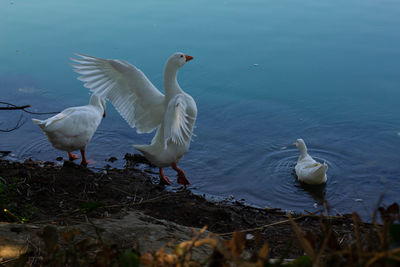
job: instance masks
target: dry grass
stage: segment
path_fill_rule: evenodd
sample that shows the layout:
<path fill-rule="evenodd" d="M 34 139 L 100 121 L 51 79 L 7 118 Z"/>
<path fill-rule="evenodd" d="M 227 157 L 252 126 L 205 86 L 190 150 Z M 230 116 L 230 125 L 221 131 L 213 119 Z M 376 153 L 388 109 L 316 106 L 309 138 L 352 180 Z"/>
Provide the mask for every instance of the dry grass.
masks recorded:
<path fill-rule="evenodd" d="M 288 219 L 306 255 L 289 262 L 281 260 L 274 261 L 269 258 L 270 247 L 266 243 L 257 250 L 249 250 L 245 232 L 233 232 L 230 239 L 224 239 L 215 234 L 207 232 L 205 227 L 196 233 L 192 239 L 175 245 L 171 244 L 154 252 L 139 253 L 136 247 L 123 248 L 117 244 L 105 244 L 102 240 L 100 231 L 96 231 L 97 238 L 80 238 L 81 233 L 76 229 L 58 233 L 55 227 L 49 226 L 45 227 L 40 235 L 43 241 L 40 246 L 32 246 L 29 252 L 14 261 L 15 266 L 135 266 L 158 267 L 175 266 L 179 267 L 216 266 L 226 267 L 230 266 L 247 267 L 278 266 L 400 266 L 400 217 L 399 206 L 395 203 L 386 208 L 379 208 L 382 224 L 374 220 L 375 229 L 366 231 L 357 213 L 353 213 L 353 224 L 354 228 L 353 243 L 342 245 L 330 223 L 331 218 L 327 216 L 321 216 L 321 234 L 305 232 L 298 226 L 292 216 L 288 213 Z M 202 258 L 194 257 L 193 250 L 200 247 L 207 247 L 210 253 Z"/>

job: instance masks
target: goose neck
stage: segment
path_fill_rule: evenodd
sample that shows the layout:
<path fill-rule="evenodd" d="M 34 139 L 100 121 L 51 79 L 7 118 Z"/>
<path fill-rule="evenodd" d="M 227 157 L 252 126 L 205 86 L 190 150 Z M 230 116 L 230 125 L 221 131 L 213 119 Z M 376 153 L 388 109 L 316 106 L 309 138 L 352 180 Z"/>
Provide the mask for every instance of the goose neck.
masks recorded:
<path fill-rule="evenodd" d="M 94 107 L 99 110 L 99 112 L 103 113 L 105 110 L 105 101 L 100 97 L 96 95 L 92 95 L 90 99 L 89 105 L 93 106 Z"/>
<path fill-rule="evenodd" d="M 164 69 L 164 86 L 166 98 L 169 99 L 171 98 L 182 91 L 179 85 L 177 80 L 178 68 L 175 66 L 171 65 L 167 63 L 167 64 Z"/>
<path fill-rule="evenodd" d="M 303 157 L 304 157 L 308 155 L 307 150 L 307 149 L 304 145 L 300 145 L 302 146 L 299 146 L 299 150 L 302 158 Z"/>

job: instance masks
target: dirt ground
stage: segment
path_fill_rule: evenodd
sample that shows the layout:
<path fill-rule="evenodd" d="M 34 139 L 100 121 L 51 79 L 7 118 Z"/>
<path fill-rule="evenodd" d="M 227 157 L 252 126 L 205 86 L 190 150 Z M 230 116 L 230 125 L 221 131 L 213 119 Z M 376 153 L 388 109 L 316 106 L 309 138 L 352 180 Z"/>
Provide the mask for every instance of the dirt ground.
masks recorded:
<path fill-rule="evenodd" d="M 16 190 L 12 192 L 2 192 L 3 206 L 12 203 L 15 214 L 0 211 L 0 222 L 18 222 L 22 220 L 30 220 L 24 225 L 50 224 L 62 226 L 77 225 L 87 221 L 87 217 L 92 218 L 98 223 L 113 220 L 114 224 L 120 220 L 125 220 L 125 224 L 129 224 L 126 219 L 133 213 L 138 213 L 158 221 L 175 223 L 178 227 L 168 227 L 168 237 L 174 238 L 174 231 L 178 231 L 179 225 L 200 228 L 207 224 L 209 231 L 216 233 L 223 237 L 229 238 L 234 230 L 244 231 L 249 234 L 249 246 L 255 248 L 261 246 L 264 242 L 269 243 L 271 256 L 276 257 L 293 258 L 304 254 L 288 220 L 287 214 L 277 209 L 259 209 L 246 206 L 238 202 L 213 202 L 206 200 L 203 196 L 195 195 L 188 189 L 182 188 L 174 192 L 165 189 L 164 185 L 159 185 L 159 179 L 155 169 L 146 172 L 137 167 L 141 164 L 146 164 L 145 160 L 137 155 L 133 156 L 126 154 L 126 169 L 105 169 L 94 172 L 89 169 L 66 160 L 62 166 L 49 162 L 36 162 L 28 160 L 23 163 L 11 162 L 0 159 L 0 178 L 2 183 Z M 343 245 L 353 242 L 353 223 L 351 215 L 330 218 L 330 222 L 333 226 L 334 232 Z M 314 214 L 291 214 L 303 231 L 317 233 L 321 231 L 321 217 Z M 370 224 L 362 224 L 365 229 L 372 228 Z M 149 235 L 149 231 L 143 231 L 143 235 Z M 131 234 L 133 230 L 130 227 L 127 231 Z M 150 227 L 151 219 L 143 219 L 148 221 Z M 140 231 L 135 235 L 141 235 Z"/>

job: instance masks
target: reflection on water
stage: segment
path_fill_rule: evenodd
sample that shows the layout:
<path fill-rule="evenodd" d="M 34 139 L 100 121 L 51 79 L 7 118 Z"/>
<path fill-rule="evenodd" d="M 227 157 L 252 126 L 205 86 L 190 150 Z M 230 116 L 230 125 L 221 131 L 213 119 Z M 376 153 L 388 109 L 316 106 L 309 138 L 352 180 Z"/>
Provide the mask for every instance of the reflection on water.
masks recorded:
<path fill-rule="evenodd" d="M 230 0 L 226 1 L 122 1 L 112 4 L 107 1 L 16 1 L 11 6 L 6 0 L 0 3 L 0 100 L 18 105 L 30 104 L 35 112 L 59 111 L 70 106 L 86 105 L 90 96 L 68 64 L 73 51 L 101 57 L 124 59 L 138 66 L 158 88 L 162 89 L 162 68 L 167 58 L 175 51 L 182 51 L 194 56 L 192 63 L 180 71 L 178 79 L 182 88 L 195 98 L 199 111 L 194 141 L 180 165 L 186 172 L 195 192 L 223 197 L 234 196 L 260 208 L 266 206 L 301 211 L 318 210 L 324 196 L 333 210 L 342 213 L 361 208 L 364 217 L 368 217 L 380 194 L 388 188 L 383 203 L 395 201 L 400 190 L 400 109 L 398 103 L 400 96 L 400 37 L 397 33 L 400 25 L 400 3 L 393 1 L 364 1 L 359 0 L 322 2 L 317 0 L 293 1 Z M 150 143 L 153 134 L 137 135 L 109 103 L 106 116 L 88 147 L 87 156 L 99 167 L 109 164 L 123 168 L 125 152 L 134 153 L 133 144 Z M 29 157 L 40 160 L 52 160 L 66 154 L 51 147 L 42 132 L 29 121 L 32 117 L 44 119 L 50 116 L 1 111 L 0 128 L 12 127 L 21 114 L 26 122 L 19 130 L 8 134 L 0 133 L 0 150 L 11 150 L 14 158 L 23 159 Z M 303 138 L 309 146 L 310 154 L 319 161 L 325 161 L 329 164 L 327 186 L 310 187 L 299 184 L 292 174 L 298 155 L 297 149 L 290 145 L 298 138 Z M 119 159 L 112 164 L 107 161 L 111 156 Z M 175 172 L 167 169 L 167 175 L 174 177 Z M 182 7 L 192 12 L 181 12 Z"/>
<path fill-rule="evenodd" d="M 300 185 L 296 185 L 310 195 L 313 198 L 317 205 L 321 206 L 324 204 L 324 200 L 326 200 L 326 184 L 314 185 L 310 185 L 302 183 L 298 184 Z M 315 207 L 315 203 L 313 206 Z"/>

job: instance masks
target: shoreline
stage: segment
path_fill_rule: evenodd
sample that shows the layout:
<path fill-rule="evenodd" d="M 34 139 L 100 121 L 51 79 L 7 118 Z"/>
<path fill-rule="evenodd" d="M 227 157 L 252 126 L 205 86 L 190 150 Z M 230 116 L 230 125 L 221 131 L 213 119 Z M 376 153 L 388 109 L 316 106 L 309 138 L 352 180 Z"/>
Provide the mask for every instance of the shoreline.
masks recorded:
<path fill-rule="evenodd" d="M 62 166 L 58 166 L 53 162 L 38 162 L 30 160 L 20 163 L 0 159 L 0 175 L 2 183 L 17 190 L 8 192 L 8 206 L 14 207 L 13 215 L 1 213 L 0 222 L 7 223 L 24 223 L 24 225 L 44 225 L 49 224 L 61 227 L 78 225 L 87 222 L 88 218 L 94 220 L 101 225 L 103 221 L 115 220 L 124 221 L 127 216 L 137 213 L 141 221 L 151 228 L 152 222 L 178 225 L 174 227 L 165 226 L 167 233 L 159 236 L 168 236 L 172 240 L 182 240 L 179 229 L 201 228 L 207 224 L 208 230 L 224 238 L 230 238 L 235 230 L 250 234 L 249 247 L 257 250 L 265 243 L 269 244 L 271 257 L 294 258 L 305 254 L 288 219 L 287 213 L 278 209 L 262 209 L 244 205 L 238 201 L 232 203 L 211 201 L 184 188 L 176 191 L 165 190 L 164 186 L 158 185 L 158 178 L 144 171 L 135 168 L 135 164 L 142 163 L 139 156 L 128 157 L 125 169 L 109 169 L 99 173 L 66 160 Z M 329 220 L 334 230 L 345 245 L 354 241 L 354 228 L 352 215 L 334 216 L 327 217 L 314 214 L 305 214 L 291 213 L 298 226 L 305 232 L 321 233 L 321 220 Z M 367 231 L 373 228 L 373 224 L 361 223 L 361 231 Z M 126 227 L 132 231 L 132 225 L 125 223 Z M 134 234 L 141 240 L 139 232 Z M 7 205 L 3 199 L 0 204 Z M 154 248 L 150 245 L 145 248 Z"/>

